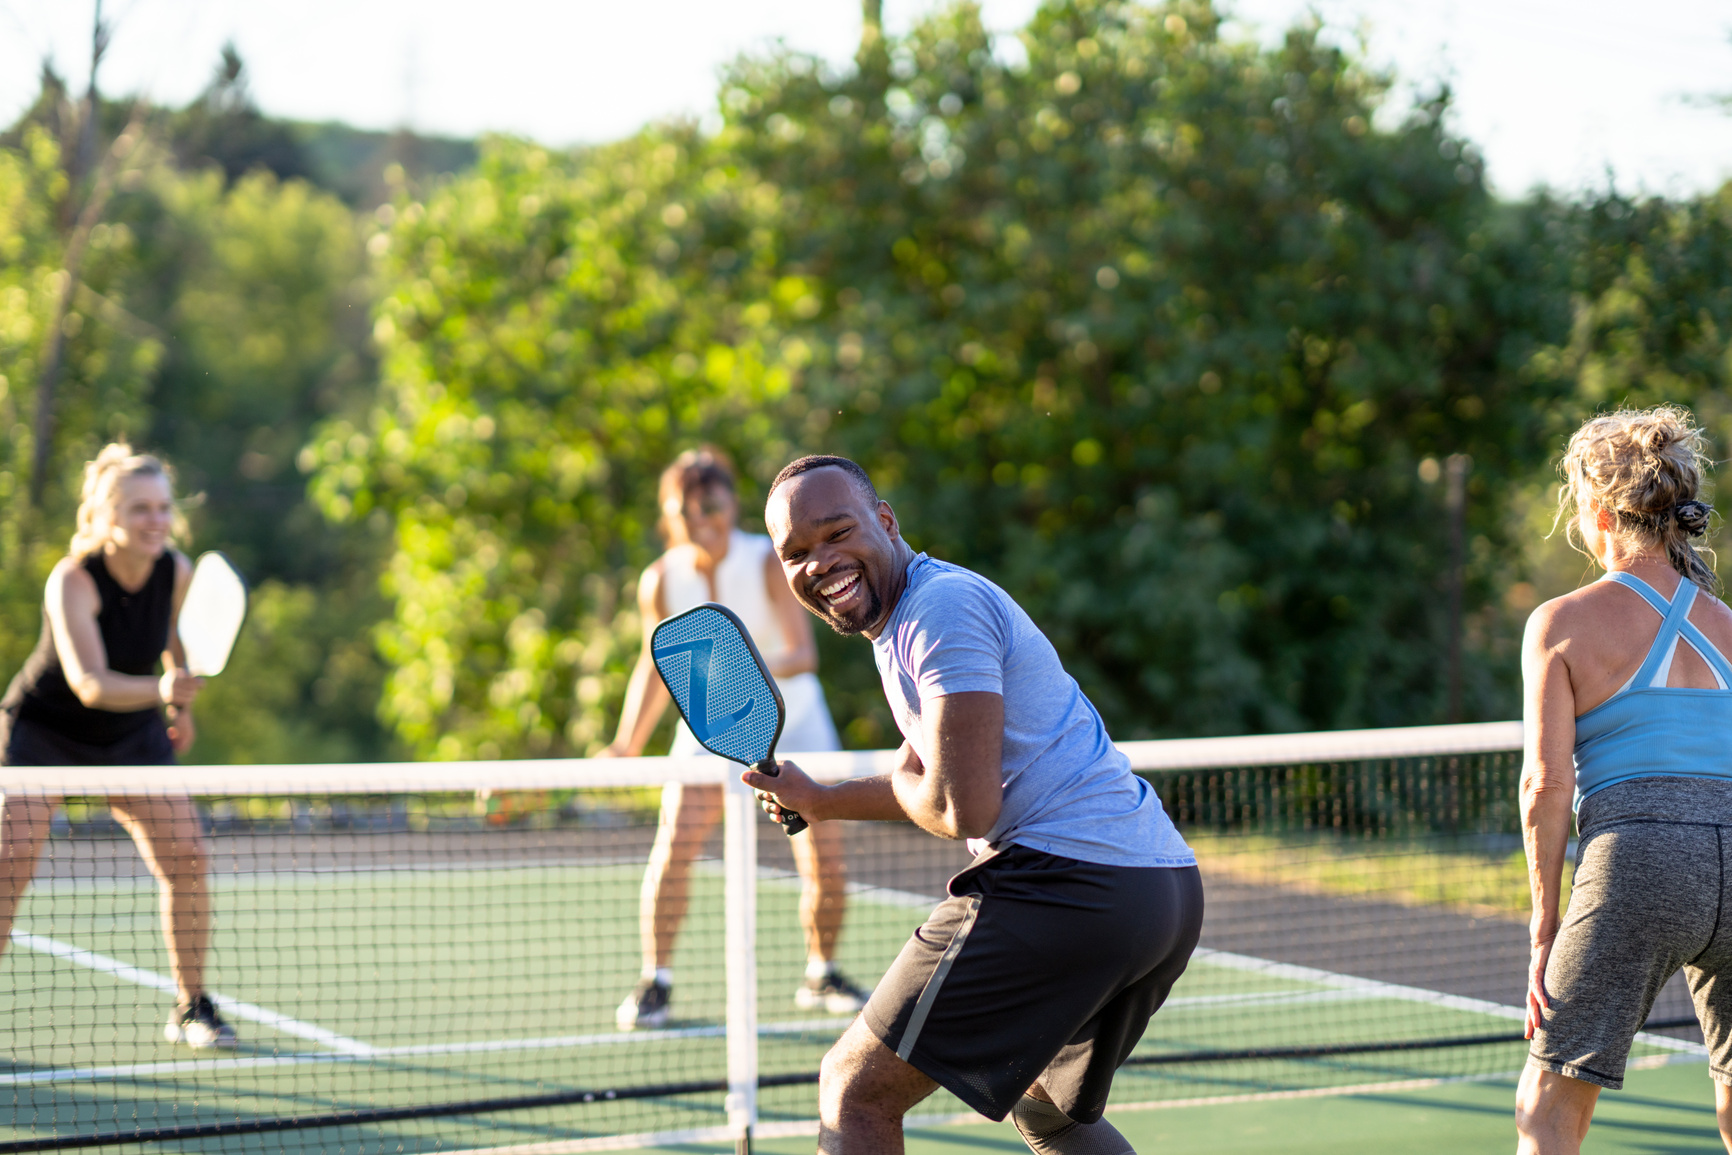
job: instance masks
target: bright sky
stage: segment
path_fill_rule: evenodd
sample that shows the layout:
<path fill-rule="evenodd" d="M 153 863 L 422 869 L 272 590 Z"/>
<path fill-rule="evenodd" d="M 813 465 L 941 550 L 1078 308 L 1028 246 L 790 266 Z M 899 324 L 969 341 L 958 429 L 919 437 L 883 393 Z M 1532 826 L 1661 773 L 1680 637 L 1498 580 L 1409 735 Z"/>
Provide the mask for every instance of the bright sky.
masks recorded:
<path fill-rule="evenodd" d="M 651 119 L 710 111 L 720 66 L 734 55 L 776 40 L 844 63 L 858 38 L 860 4 L 850 0 L 461 0 L 107 0 L 117 33 L 102 75 L 107 93 L 144 91 L 160 102 L 183 103 L 206 84 L 224 40 L 234 39 L 250 69 L 255 99 L 272 114 L 459 135 L 499 129 L 558 144 L 618 138 Z M 1364 35 L 1374 62 L 1395 69 L 1405 90 L 1449 81 L 1457 95 L 1456 129 L 1481 146 L 1498 190 L 1517 195 L 1539 182 L 1565 191 L 1603 185 L 1609 169 L 1620 188 L 1677 194 L 1712 189 L 1732 177 L 1732 113 L 1691 106 L 1686 98 L 1732 92 L 1732 5 L 1720 0 L 1336 0 L 1221 0 L 1266 39 L 1314 9 L 1343 41 Z M 45 55 L 79 86 L 86 76 L 91 0 L 0 0 L 0 124 L 28 105 Z M 1037 0 L 983 0 L 987 25 L 1006 34 L 1027 20 Z M 939 0 L 885 0 L 886 22 L 894 32 Z"/>

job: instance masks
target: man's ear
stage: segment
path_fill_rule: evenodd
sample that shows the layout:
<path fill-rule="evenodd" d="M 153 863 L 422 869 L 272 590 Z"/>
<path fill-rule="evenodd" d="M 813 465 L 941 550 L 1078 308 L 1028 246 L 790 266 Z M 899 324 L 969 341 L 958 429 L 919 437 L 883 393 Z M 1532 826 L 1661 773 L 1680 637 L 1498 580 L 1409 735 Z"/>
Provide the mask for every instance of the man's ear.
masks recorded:
<path fill-rule="evenodd" d="M 787 503 L 778 501 L 777 494 L 773 491 L 767 498 L 763 514 L 766 533 L 771 539 L 779 560 L 780 552 L 785 536 L 779 536 L 779 530 L 786 528 L 778 523 L 785 520 L 784 513 Z"/>
<path fill-rule="evenodd" d="M 897 540 L 899 536 L 899 526 L 893 510 L 887 501 L 880 499 L 877 510 L 877 515 L 881 525 L 892 540 Z"/>

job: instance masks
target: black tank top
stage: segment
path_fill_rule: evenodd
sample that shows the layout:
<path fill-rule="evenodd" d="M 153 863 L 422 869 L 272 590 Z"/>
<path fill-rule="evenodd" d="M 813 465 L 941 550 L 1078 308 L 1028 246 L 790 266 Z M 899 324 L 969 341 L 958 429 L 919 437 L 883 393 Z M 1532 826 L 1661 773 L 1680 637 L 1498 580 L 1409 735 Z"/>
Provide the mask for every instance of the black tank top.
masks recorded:
<path fill-rule="evenodd" d="M 94 745 L 107 745 L 131 736 L 161 716 L 157 706 L 126 712 L 92 708 L 82 704 L 67 682 L 44 607 L 42 631 L 37 646 L 10 685 L 0 707 L 15 712 L 16 716 L 73 740 Z M 82 564 L 96 584 L 101 602 L 97 622 L 106 652 L 108 668 L 119 673 L 142 676 L 154 675 L 167 645 L 172 616 L 176 566 L 173 553 L 165 550 L 141 590 L 129 592 L 116 583 L 100 554 L 87 557 Z"/>

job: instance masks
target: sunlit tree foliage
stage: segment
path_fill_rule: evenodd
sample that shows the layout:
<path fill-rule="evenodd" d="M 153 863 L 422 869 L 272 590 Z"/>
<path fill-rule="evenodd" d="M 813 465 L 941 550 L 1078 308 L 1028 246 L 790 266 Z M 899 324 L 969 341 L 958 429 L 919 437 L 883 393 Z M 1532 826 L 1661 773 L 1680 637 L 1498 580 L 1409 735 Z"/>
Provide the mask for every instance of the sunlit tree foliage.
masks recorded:
<path fill-rule="evenodd" d="M 374 332 L 384 356 L 379 403 L 364 423 L 335 423 L 305 453 L 326 510 L 395 534 L 385 583 L 396 607 L 380 641 L 391 671 L 381 708 L 403 737 L 422 754 L 452 757 L 585 749 L 602 735 L 605 700 L 616 697 L 622 656 L 635 641 L 630 582 L 650 555 L 655 476 L 675 451 L 701 436 L 726 444 L 757 475 L 787 452 L 782 409 L 810 353 L 792 332 L 821 308 L 819 285 L 785 271 L 778 247 L 783 195 L 695 134 L 670 130 L 571 157 L 505 141 L 488 148 L 477 171 L 421 201 L 405 201 L 392 226 L 372 239 L 387 287 Z"/>
<path fill-rule="evenodd" d="M 1540 329 L 1561 319 L 1539 216 L 1493 205 L 1471 147 L 1445 131 L 1443 96 L 1386 129 L 1376 127 L 1385 83 L 1301 27 L 1275 49 L 1222 41 L 1208 6 L 1048 3 L 1021 36 L 1026 64 L 1002 65 L 969 7 L 932 19 L 845 78 L 786 55 L 739 69 L 723 93 L 734 148 L 788 194 L 788 261 L 828 289 L 801 446 L 850 452 L 874 468 L 923 547 L 991 573 L 1030 607 L 1120 733 L 1229 732 L 1428 721 L 1442 713 L 1448 557 L 1441 496 L 1420 464 L 1456 452 L 1474 457 L 1472 527 L 1483 561 L 1504 548 L 1500 488 L 1532 464 L 1540 414 L 1563 380 L 1522 371 Z M 1468 711 L 1507 713 L 1508 672 L 1475 660 Z M 1494 567 L 1475 563 L 1468 576 L 1470 609 L 1485 604 Z"/>
<path fill-rule="evenodd" d="M 1301 28 L 1276 49 L 1221 41 L 1209 7 L 1050 3 L 1021 36 L 1026 60 L 1007 65 L 966 5 L 931 17 L 903 41 L 880 41 L 847 73 L 789 53 L 743 61 L 723 84 L 724 129 L 712 140 L 668 129 L 569 157 L 499 141 L 474 174 L 416 202 L 373 241 L 388 288 L 376 328 L 386 359 L 379 407 L 365 423 L 333 426 L 308 452 L 326 509 L 394 532 L 385 714 L 416 749 L 446 757 L 593 746 L 604 733 L 634 626 L 622 589 L 653 552 L 653 474 L 678 449 L 707 437 L 735 449 L 759 483 L 793 451 L 845 451 L 871 467 L 920 546 L 995 576 L 1033 611 L 1121 735 L 1431 721 L 1442 712 L 1448 558 L 1441 495 L 1424 465 L 1452 452 L 1474 456 L 1467 607 L 1484 617 L 1505 534 L 1499 484 L 1532 466 L 1541 399 L 1564 393 L 1562 377 L 1525 371 L 1538 330 L 1564 316 L 1539 217 L 1492 204 L 1471 149 L 1445 132 L 1443 97 L 1387 128 L 1376 127 L 1384 82 Z M 863 658 L 830 646 L 832 684 L 858 743 L 887 740 Z M 1476 662 L 1468 712 L 1507 712 L 1508 671 Z"/>

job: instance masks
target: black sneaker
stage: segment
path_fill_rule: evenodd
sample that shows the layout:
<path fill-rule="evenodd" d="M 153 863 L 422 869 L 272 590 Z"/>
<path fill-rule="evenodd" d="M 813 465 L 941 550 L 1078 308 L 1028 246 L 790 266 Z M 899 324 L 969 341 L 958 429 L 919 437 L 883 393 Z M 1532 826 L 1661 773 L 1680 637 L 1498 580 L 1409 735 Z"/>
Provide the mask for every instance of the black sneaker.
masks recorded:
<path fill-rule="evenodd" d="M 620 1030 L 655 1029 L 666 1025 L 670 1016 L 671 986 L 652 979 L 640 979 L 630 996 L 621 1003 L 616 1012 L 616 1025 Z"/>
<path fill-rule="evenodd" d="M 239 1042 L 233 1028 L 220 1018 L 209 996 L 202 994 L 189 1003 L 178 1004 L 165 1028 L 165 1038 L 172 1043 L 184 1043 L 194 1049 L 235 1049 Z"/>
<path fill-rule="evenodd" d="M 851 982 L 837 970 L 833 969 L 820 979 L 807 978 L 796 990 L 794 998 L 797 1007 L 804 1010 L 822 1010 L 831 1015 L 853 1014 L 859 1012 L 867 1002 L 870 992 L 859 987 Z"/>

